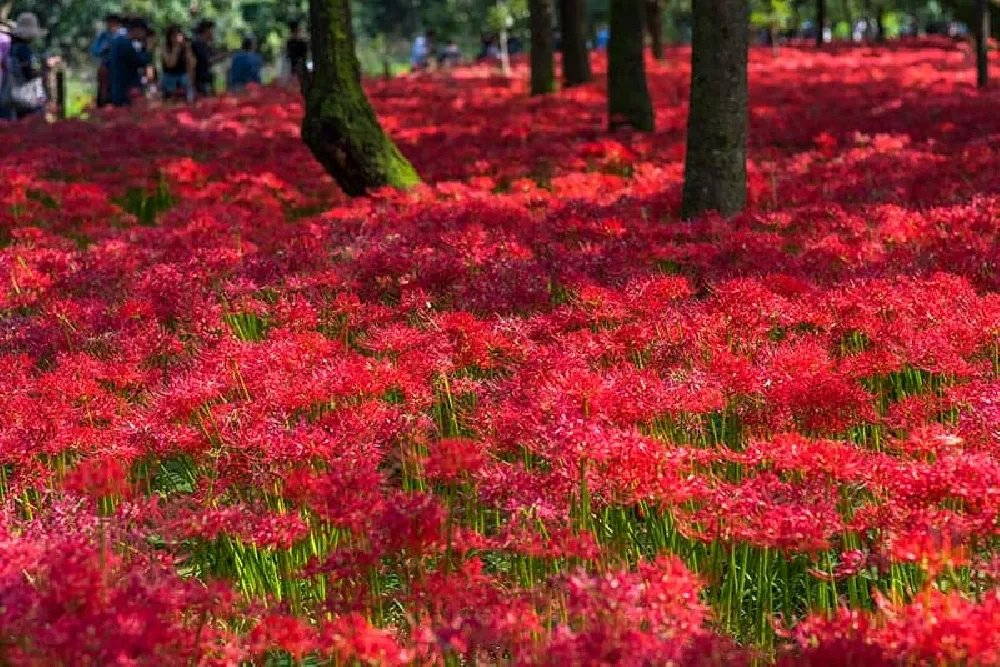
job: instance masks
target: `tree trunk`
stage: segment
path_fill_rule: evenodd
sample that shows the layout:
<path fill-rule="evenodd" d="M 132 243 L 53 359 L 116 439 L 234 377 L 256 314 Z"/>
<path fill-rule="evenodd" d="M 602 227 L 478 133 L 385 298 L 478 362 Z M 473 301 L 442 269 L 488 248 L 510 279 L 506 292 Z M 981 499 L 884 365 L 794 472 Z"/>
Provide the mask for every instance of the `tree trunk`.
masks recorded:
<path fill-rule="evenodd" d="M 989 85 L 989 72 L 988 51 L 990 35 L 990 14 L 988 0 L 977 0 L 974 24 L 974 32 L 976 52 L 977 85 L 981 90 Z"/>
<path fill-rule="evenodd" d="M 564 84 L 568 87 L 589 83 L 592 79 L 592 75 L 587 45 L 585 0 L 559 0 L 560 14 L 562 63 Z"/>
<path fill-rule="evenodd" d="M 692 71 L 682 214 L 686 220 L 711 210 L 729 216 L 744 210 L 746 203 L 748 110 L 748 60 L 749 30 L 748 26 L 749 0 L 692 0 L 693 24 Z"/>
<path fill-rule="evenodd" d="M 845 16 L 850 40 L 853 41 L 853 36 L 855 24 L 855 19 L 852 13 L 852 6 L 850 0 L 842 0 L 842 14 Z"/>
<path fill-rule="evenodd" d="M 885 29 L 886 12 L 884 8 L 880 6 L 876 11 L 876 41 L 880 44 L 885 43 L 886 39 L 886 27 Z"/>
<path fill-rule="evenodd" d="M 500 50 L 501 72 L 505 78 L 509 78 L 511 75 L 511 71 L 508 34 L 505 28 L 499 32 Z"/>
<path fill-rule="evenodd" d="M 555 91 L 553 17 L 552 0 L 530 0 L 531 42 L 530 64 L 531 70 L 531 95 L 541 95 L 550 93 Z"/>
<path fill-rule="evenodd" d="M 638 0 L 610 0 L 610 40 L 608 50 L 608 79 L 609 125 L 611 131 L 626 124 L 640 131 L 653 132 L 655 125 L 654 115 L 647 85 L 644 60 L 644 47 L 643 4 Z"/>
<path fill-rule="evenodd" d="M 662 9 L 661 0 L 646 0 L 646 22 L 649 35 L 652 53 L 655 60 L 660 61 L 664 60 L 664 47 L 663 30 Z"/>
<path fill-rule="evenodd" d="M 816 37 L 816 45 L 819 49 L 824 45 L 824 33 L 826 18 L 826 0 L 816 0 L 816 28 L 817 32 Z"/>
<path fill-rule="evenodd" d="M 303 80 L 306 111 L 302 126 L 302 137 L 316 158 L 349 196 L 359 196 L 371 189 L 387 186 L 405 188 L 420 183 L 415 170 L 383 131 L 361 85 L 360 67 L 355 54 L 350 11 L 350 0 L 310 0 L 310 19 L 314 71 Z"/>

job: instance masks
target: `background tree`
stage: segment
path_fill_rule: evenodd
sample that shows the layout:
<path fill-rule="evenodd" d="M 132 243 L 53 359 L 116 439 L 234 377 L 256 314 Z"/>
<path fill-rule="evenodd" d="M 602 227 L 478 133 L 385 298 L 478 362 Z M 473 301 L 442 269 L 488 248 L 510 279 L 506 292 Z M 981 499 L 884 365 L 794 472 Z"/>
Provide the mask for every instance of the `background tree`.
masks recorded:
<path fill-rule="evenodd" d="M 540 95 L 554 92 L 555 88 L 554 65 L 554 46 L 552 0 L 530 0 L 531 40 L 530 63 L 531 95 Z"/>
<path fill-rule="evenodd" d="M 610 41 L 608 49 L 608 83 L 609 125 L 612 130 L 623 125 L 629 125 L 637 130 L 650 132 L 654 131 L 655 119 L 647 85 L 644 60 L 644 6 L 637 0 L 610 0 Z"/>
<path fill-rule="evenodd" d="M 748 0 L 693 0 L 693 31 L 692 70 L 682 214 L 688 219 L 710 210 L 729 216 L 743 210 L 746 204 L 748 109 Z"/>
<path fill-rule="evenodd" d="M 664 60 L 664 40 L 663 23 L 662 0 L 645 0 L 646 8 L 646 24 L 649 35 L 651 51 L 655 60 L 660 61 Z"/>
<path fill-rule="evenodd" d="M 316 158 L 347 194 L 353 196 L 361 195 L 372 189 L 385 186 L 404 188 L 417 184 L 420 180 L 415 170 L 383 131 L 361 85 L 360 69 L 355 52 L 349 0 L 310 0 L 311 44 L 314 67 L 312 75 L 304 81 L 305 113 L 301 136 Z"/>
<path fill-rule="evenodd" d="M 563 78 L 565 86 L 570 87 L 587 83 L 592 80 L 592 74 L 587 43 L 587 20 L 584 0 L 559 0 Z"/>
<path fill-rule="evenodd" d="M 816 46 L 821 48 L 823 46 L 825 39 L 824 33 L 826 20 L 826 0 L 816 0 Z"/>
<path fill-rule="evenodd" d="M 973 26 L 973 33 L 975 41 L 977 80 L 977 86 L 982 89 L 987 87 L 989 83 L 989 62 L 990 12 L 987 0 L 976 0 L 977 10 Z"/>

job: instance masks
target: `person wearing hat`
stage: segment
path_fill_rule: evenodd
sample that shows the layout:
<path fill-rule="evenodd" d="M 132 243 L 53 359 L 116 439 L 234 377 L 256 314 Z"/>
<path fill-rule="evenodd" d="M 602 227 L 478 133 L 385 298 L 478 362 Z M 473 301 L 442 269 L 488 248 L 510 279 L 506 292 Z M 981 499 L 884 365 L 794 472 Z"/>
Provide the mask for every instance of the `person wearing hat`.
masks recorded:
<path fill-rule="evenodd" d="M 24 12 L 18 16 L 14 24 L 10 28 L 11 43 L 8 57 L 4 59 L 4 86 L 11 86 L 14 81 L 31 82 L 43 77 L 43 71 L 31 47 L 32 42 L 45 37 L 48 32 L 41 27 L 36 14 L 29 12 Z M 16 120 L 44 111 L 46 100 L 40 98 L 34 108 L 7 108 L 6 114 Z M 9 77 L 11 81 L 5 81 Z"/>
<path fill-rule="evenodd" d="M 111 104 L 117 107 L 130 105 L 134 94 L 142 91 L 142 80 L 143 74 L 152 61 L 151 53 L 152 47 L 152 37 L 147 25 L 142 19 L 129 19 L 127 33 L 118 35 L 111 41 L 109 57 L 109 80 L 110 84 L 109 97 Z"/>

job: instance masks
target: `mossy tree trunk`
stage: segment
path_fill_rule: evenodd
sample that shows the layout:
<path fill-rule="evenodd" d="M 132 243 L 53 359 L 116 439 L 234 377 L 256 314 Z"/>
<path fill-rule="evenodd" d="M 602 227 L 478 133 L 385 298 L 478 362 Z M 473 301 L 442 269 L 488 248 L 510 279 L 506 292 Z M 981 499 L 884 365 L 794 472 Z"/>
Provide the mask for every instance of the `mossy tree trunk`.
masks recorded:
<path fill-rule="evenodd" d="M 610 11 L 610 41 L 608 49 L 608 85 L 609 125 L 611 130 L 627 125 L 641 131 L 652 132 L 655 128 L 654 114 L 647 86 L 644 57 L 644 3 L 639 0 L 611 0 Z"/>
<path fill-rule="evenodd" d="M 746 204 L 748 109 L 748 77 L 747 73 L 749 30 L 748 24 L 749 0 L 692 0 L 693 20 L 692 69 L 682 216 L 692 218 L 712 209 L 728 217 L 743 210 Z"/>
<path fill-rule="evenodd" d="M 976 0 L 976 13 L 973 25 L 973 30 L 976 52 L 977 85 L 981 90 L 989 86 L 989 56 L 988 52 L 990 33 L 990 15 L 988 0 Z"/>
<path fill-rule="evenodd" d="M 660 61 L 664 60 L 664 44 L 663 27 L 662 0 L 645 0 L 646 4 L 646 24 L 649 35 L 652 54 L 655 60 Z"/>
<path fill-rule="evenodd" d="M 555 92 L 554 57 L 553 12 L 552 0 L 530 0 L 531 46 L 530 60 L 531 74 L 531 95 L 542 95 Z"/>
<path fill-rule="evenodd" d="M 816 37 L 816 46 L 821 48 L 824 44 L 824 28 L 826 20 L 826 0 L 816 0 L 816 28 L 817 32 Z"/>
<path fill-rule="evenodd" d="M 306 108 L 302 128 L 302 137 L 316 158 L 349 196 L 359 196 L 372 189 L 386 186 L 405 188 L 419 183 L 417 172 L 383 131 L 362 87 L 359 65 L 354 48 L 349 0 L 310 0 L 310 13 L 312 49 L 314 69 L 303 81 Z"/>
<path fill-rule="evenodd" d="M 592 73 L 587 45 L 585 0 L 559 0 L 563 78 L 565 86 L 570 87 L 589 83 L 592 79 Z"/>

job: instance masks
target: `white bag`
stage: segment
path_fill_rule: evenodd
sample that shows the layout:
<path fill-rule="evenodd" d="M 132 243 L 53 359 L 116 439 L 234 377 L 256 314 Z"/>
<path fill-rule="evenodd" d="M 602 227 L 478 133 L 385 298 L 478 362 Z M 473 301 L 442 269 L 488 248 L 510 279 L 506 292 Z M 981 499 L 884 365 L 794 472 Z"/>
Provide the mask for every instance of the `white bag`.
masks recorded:
<path fill-rule="evenodd" d="M 24 80 L 22 68 L 14 63 L 13 59 L 8 57 L 4 69 L 4 74 L 0 91 L 0 105 L 18 112 L 31 112 L 44 108 L 47 102 L 47 95 L 45 89 L 43 77 L 39 76 L 29 80 Z"/>

